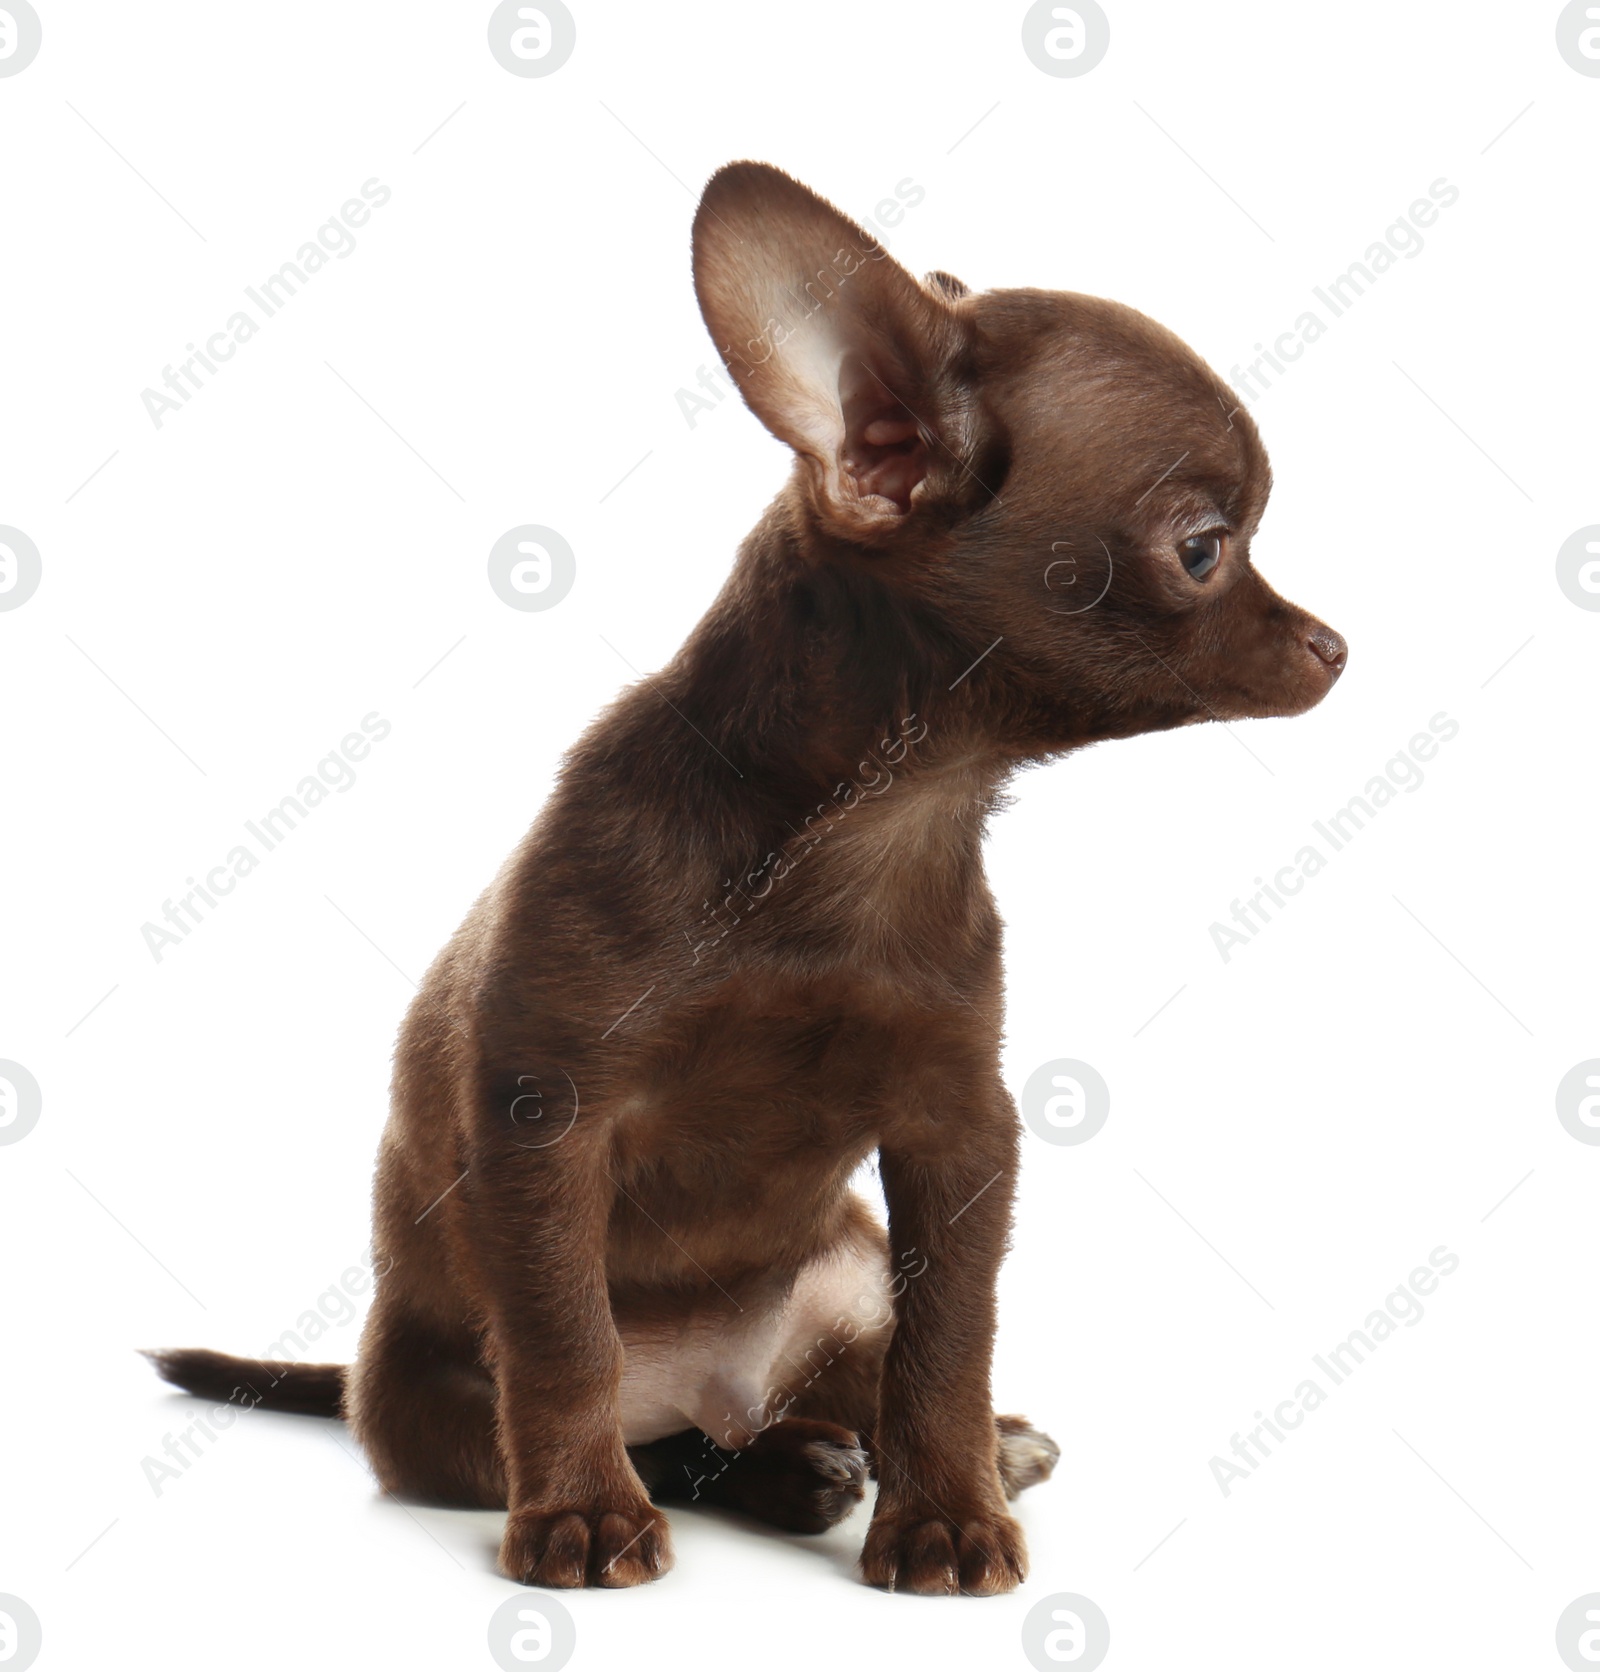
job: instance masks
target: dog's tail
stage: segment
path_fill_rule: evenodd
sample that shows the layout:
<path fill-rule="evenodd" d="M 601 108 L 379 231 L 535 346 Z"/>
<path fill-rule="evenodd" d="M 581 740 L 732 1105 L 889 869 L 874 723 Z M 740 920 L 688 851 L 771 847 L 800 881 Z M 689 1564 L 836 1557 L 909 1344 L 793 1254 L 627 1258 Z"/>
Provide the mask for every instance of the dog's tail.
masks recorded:
<path fill-rule="evenodd" d="M 292 1363 L 235 1357 L 203 1348 L 147 1350 L 143 1353 L 165 1380 L 188 1392 L 221 1403 L 230 1402 L 244 1407 L 331 1417 L 343 1414 L 343 1400 L 347 1371 L 343 1365 Z"/>

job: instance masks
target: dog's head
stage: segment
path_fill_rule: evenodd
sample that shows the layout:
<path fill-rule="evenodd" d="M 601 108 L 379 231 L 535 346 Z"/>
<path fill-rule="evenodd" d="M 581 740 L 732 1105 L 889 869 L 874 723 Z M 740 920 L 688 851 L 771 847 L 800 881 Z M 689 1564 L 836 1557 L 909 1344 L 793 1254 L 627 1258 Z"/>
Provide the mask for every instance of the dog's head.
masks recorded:
<path fill-rule="evenodd" d="M 798 455 L 793 491 L 809 548 L 833 562 L 864 564 L 989 652 L 973 676 L 987 692 L 1005 691 L 1003 731 L 1018 749 L 1049 748 L 1199 721 L 1302 713 L 1322 699 L 1346 665 L 1340 635 L 1273 592 L 1251 563 L 1251 545 L 1270 489 L 1270 467 L 1254 424 L 1226 384 L 1173 334 L 1131 309 L 1098 298 L 1035 289 L 974 294 L 942 272 L 919 283 L 857 225 L 783 172 L 762 164 L 734 163 L 710 180 L 694 224 L 694 276 L 703 314 L 728 370 L 756 415 Z"/>

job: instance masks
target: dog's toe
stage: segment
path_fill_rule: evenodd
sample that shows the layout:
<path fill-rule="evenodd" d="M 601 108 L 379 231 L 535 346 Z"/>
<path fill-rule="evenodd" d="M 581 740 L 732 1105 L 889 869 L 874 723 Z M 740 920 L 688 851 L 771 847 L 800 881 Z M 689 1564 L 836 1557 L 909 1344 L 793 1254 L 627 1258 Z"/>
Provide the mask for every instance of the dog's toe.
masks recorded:
<path fill-rule="evenodd" d="M 868 1473 L 868 1457 L 859 1446 L 830 1440 L 813 1440 L 801 1448 L 800 1456 L 815 1481 L 809 1494 L 815 1525 L 807 1530 L 823 1531 L 839 1522 L 863 1499 Z"/>
<path fill-rule="evenodd" d="M 1060 1448 L 1049 1436 L 1034 1428 L 1021 1416 L 997 1416 L 999 1471 L 1007 1499 L 1015 1499 L 1020 1492 L 1049 1478 L 1059 1460 Z"/>

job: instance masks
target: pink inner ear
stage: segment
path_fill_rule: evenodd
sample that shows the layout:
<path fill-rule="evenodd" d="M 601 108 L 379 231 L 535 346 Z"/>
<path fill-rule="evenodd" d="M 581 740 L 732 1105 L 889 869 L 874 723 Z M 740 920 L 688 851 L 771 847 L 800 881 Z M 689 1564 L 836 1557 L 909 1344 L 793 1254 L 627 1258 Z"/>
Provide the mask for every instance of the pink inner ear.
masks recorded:
<path fill-rule="evenodd" d="M 929 449 L 921 427 L 890 388 L 863 363 L 856 361 L 841 368 L 840 392 L 845 431 L 840 457 L 842 465 L 862 496 L 876 496 L 892 502 L 902 515 L 909 511 L 913 489 L 927 476 L 930 466 Z"/>

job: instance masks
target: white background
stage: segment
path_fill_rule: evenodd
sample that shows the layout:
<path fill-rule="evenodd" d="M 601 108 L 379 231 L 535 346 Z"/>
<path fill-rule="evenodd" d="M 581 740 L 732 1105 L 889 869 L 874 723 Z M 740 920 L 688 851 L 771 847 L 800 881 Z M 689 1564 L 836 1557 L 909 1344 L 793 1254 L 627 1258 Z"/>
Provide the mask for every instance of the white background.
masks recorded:
<path fill-rule="evenodd" d="M 571 1596 L 577 1666 L 1025 1666 L 1020 1622 L 1042 1596 L 1082 1592 L 1109 1617 L 1112 1668 L 1556 1667 L 1556 1616 L 1600 1583 L 1594 1284 L 1600 1159 L 1556 1121 L 1556 1083 L 1600 1048 L 1596 1024 L 1592 692 L 1599 619 L 1561 594 L 1555 552 L 1596 520 L 1593 165 L 1600 87 L 1558 56 L 1552 4 L 1346 8 L 1112 2 L 1110 53 L 1081 79 L 1042 75 L 1021 51 L 1022 5 L 578 6 L 576 53 L 548 79 L 513 77 L 486 50 L 487 5 L 41 6 L 44 50 L 0 91 L 4 233 L 0 517 L 40 546 L 43 584 L 0 624 L 5 870 L 0 1048 L 43 1086 L 40 1125 L 0 1154 L 0 1252 L 6 1283 L 0 1583 L 44 1620 L 44 1666 L 486 1666 L 499 1517 L 386 1504 L 336 1424 L 251 1414 L 156 1496 L 141 1466 L 199 1408 L 158 1385 L 132 1348 L 182 1342 L 259 1352 L 360 1259 L 392 1038 L 415 979 L 540 806 L 562 752 L 618 688 L 671 656 L 786 469 L 782 451 L 733 398 L 688 426 L 674 397 L 714 358 L 689 286 L 687 232 L 699 183 L 732 156 L 774 160 L 860 216 L 910 177 L 926 195 L 887 239 L 912 269 L 1112 295 L 1168 323 L 1224 372 L 1282 330 L 1441 176 L 1461 198 L 1256 407 L 1279 481 L 1255 554 L 1269 580 L 1348 636 L 1349 672 L 1311 716 L 1117 743 L 1028 775 L 990 836 L 989 868 L 1009 930 L 1009 1083 L 1060 1056 L 1095 1064 L 1113 1091 L 1105 1130 L 1078 1148 L 1027 1139 L 1016 1246 L 1004 1273 L 995 1396 L 1061 1441 L 1059 1473 L 1021 1503 L 1033 1574 L 1015 1597 L 947 1602 L 874 1594 L 851 1579 L 866 1512 L 813 1542 L 674 1511 L 677 1569 L 653 1588 Z M 375 175 L 393 192 L 359 237 L 158 431 L 139 397 Z M 394 727 L 360 771 L 158 964 L 140 931 L 373 710 Z M 1224 1498 L 1208 1466 L 1442 1244 L 1461 1267 L 1272 1458 Z M 1442 711 L 1461 732 L 1259 936 L 1224 963 L 1208 931 Z M 554 611 L 516 613 L 486 583 L 491 542 L 525 522 L 553 525 L 577 552 L 577 584 Z M 348 1358 L 355 1321 L 319 1345 Z"/>

